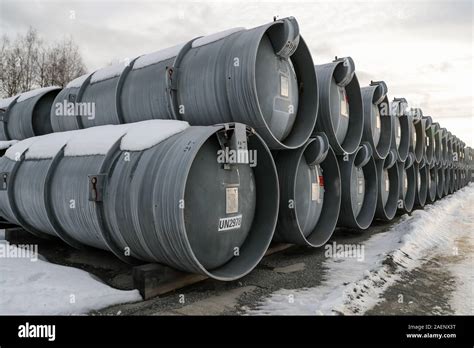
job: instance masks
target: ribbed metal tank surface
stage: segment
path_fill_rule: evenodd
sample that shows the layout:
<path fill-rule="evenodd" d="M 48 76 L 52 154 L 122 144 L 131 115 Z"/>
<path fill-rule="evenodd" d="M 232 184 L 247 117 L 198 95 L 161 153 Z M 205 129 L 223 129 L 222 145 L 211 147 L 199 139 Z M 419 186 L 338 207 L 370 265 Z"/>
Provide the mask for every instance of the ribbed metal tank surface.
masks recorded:
<path fill-rule="evenodd" d="M 315 66 L 316 74 L 318 82 L 319 98 L 319 103 L 318 116 L 315 131 L 325 133 L 333 150 L 337 155 L 346 154 L 351 154 L 358 150 L 362 137 L 364 119 L 361 92 L 358 80 L 355 71 L 355 65 L 352 57 L 345 57 L 343 58 L 336 58 L 333 62 Z"/>
<path fill-rule="evenodd" d="M 95 117 L 77 114 L 73 117 L 62 117 L 51 111 L 51 120 L 54 131 L 60 131 L 86 128 L 99 125 L 129 123 L 152 119 L 172 119 L 188 121 L 192 125 L 209 125 L 228 122 L 241 122 L 255 129 L 272 149 L 299 148 L 309 139 L 316 121 L 318 105 L 318 88 L 311 54 L 300 34 L 298 23 L 292 16 L 248 30 L 237 28 L 204 37 L 195 38 L 186 43 L 136 58 L 127 63 L 105 68 L 72 81 L 56 98 L 55 103 L 74 103 L 78 105 L 95 105 Z"/>
<path fill-rule="evenodd" d="M 397 162 L 398 171 L 399 175 L 399 199 L 398 208 L 397 212 L 401 214 L 411 212 L 413 209 L 415 198 L 416 183 L 414 163 L 415 161 L 414 154 L 409 152 L 406 162 Z"/>
<path fill-rule="evenodd" d="M 136 143 L 152 140 L 168 126 L 188 124 L 182 121 L 156 120 L 130 125 L 98 127 L 86 130 L 52 134 L 28 139 L 13 145 L 0 160 L 0 170 L 4 184 L 0 194 L 0 215 L 9 221 L 19 224 L 32 233 L 54 235 L 76 248 L 87 245 L 113 252 L 119 258 L 128 262 L 139 260 L 162 263 L 183 271 L 203 274 L 219 280 L 234 280 L 250 272 L 264 255 L 273 236 L 277 220 L 279 196 L 277 173 L 270 151 L 261 138 L 243 124 L 184 127 L 143 148 L 136 149 Z M 112 132 L 115 137 L 103 135 Z"/>
<path fill-rule="evenodd" d="M 338 161 L 341 174 L 341 190 L 342 194 L 341 209 L 337 225 L 340 226 L 361 229 L 365 229 L 369 227 L 374 217 L 376 208 L 377 198 L 377 173 L 370 145 L 364 142 L 355 153 L 346 156 L 342 155 L 338 156 Z"/>
<path fill-rule="evenodd" d="M 371 145 L 373 152 L 373 156 L 375 160 L 383 159 L 387 156 L 390 150 L 393 124 L 391 117 L 391 110 L 387 95 L 388 89 L 386 83 L 382 81 L 372 81 L 368 87 L 361 88 L 364 116 L 364 126 L 362 140 L 367 142 Z"/>
<path fill-rule="evenodd" d="M 327 138 L 324 134 L 320 133 L 306 143 L 302 148 L 295 150 L 284 150 L 276 152 L 274 156 L 278 173 L 280 186 L 280 205 L 279 216 L 274 238 L 277 241 L 317 247 L 324 245 L 331 236 L 335 228 L 339 213 L 341 201 L 341 182 L 338 164 L 336 157 L 330 146 Z"/>
<path fill-rule="evenodd" d="M 391 149 L 396 151 L 398 156 L 398 161 L 403 162 L 407 160 L 411 135 L 411 130 L 412 116 L 407 112 L 408 104 L 405 98 L 394 98 L 391 104 L 392 126 L 393 131 L 392 132 Z"/>
<path fill-rule="evenodd" d="M 8 98 L 0 100 L 0 141 L 11 140 L 20 140 L 39 135 L 47 134 L 53 132 L 50 117 L 51 107 L 56 96 L 62 88 L 59 87 L 46 87 L 33 90 Z"/>
<path fill-rule="evenodd" d="M 378 187 L 377 194 L 377 203 L 375 217 L 384 220 L 389 221 L 393 219 L 397 211 L 399 196 L 399 175 L 397 165 L 397 153 L 395 150 L 391 150 L 385 159 L 379 159 L 375 160 L 377 172 Z"/>

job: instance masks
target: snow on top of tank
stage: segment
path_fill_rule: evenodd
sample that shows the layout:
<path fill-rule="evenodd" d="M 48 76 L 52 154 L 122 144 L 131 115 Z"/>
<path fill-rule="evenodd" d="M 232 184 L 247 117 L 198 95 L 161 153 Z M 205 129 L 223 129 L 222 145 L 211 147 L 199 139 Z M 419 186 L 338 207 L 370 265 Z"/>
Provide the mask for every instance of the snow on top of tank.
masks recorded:
<path fill-rule="evenodd" d="M 3 99 L 0 99 L 0 108 L 5 109 L 10 105 L 17 96 L 18 95 L 14 95 L 14 96 Z"/>
<path fill-rule="evenodd" d="M 183 43 L 178 45 L 174 46 L 161 50 L 152 53 L 146 54 L 138 58 L 133 65 L 133 70 L 138 69 L 146 67 L 160 62 L 171 58 L 176 56 L 184 45 Z"/>
<path fill-rule="evenodd" d="M 124 124 L 122 125 L 108 125 L 90 128 L 82 130 L 81 134 L 74 135 L 66 145 L 64 153 L 65 156 L 76 156 L 99 155 L 105 155 L 109 150 L 126 132 L 129 127 L 133 126 L 133 124 Z"/>
<path fill-rule="evenodd" d="M 68 142 L 65 149 L 65 156 L 104 155 L 121 137 L 120 149 L 124 151 L 141 151 L 151 147 L 163 141 L 169 137 L 185 130 L 189 125 L 187 122 L 174 120 L 150 120 L 129 124 L 100 126 L 82 130 L 80 135 L 72 137 Z"/>
<path fill-rule="evenodd" d="M 60 89 L 60 87 L 56 86 L 52 86 L 50 87 L 46 87 L 33 90 L 26 92 L 21 94 L 17 101 L 17 103 L 24 101 L 37 96 L 48 92 L 52 90 Z"/>
<path fill-rule="evenodd" d="M 7 141 L 0 141 L 0 150 L 2 150 L 6 149 L 10 147 L 18 142 L 18 140 L 11 140 Z"/>
<path fill-rule="evenodd" d="M 240 31 L 245 30 L 245 28 L 243 27 L 235 27 L 237 28 L 233 28 L 202 37 L 193 41 L 192 46 L 194 48 L 198 47 L 217 41 L 230 35 Z"/>
<path fill-rule="evenodd" d="M 183 131 L 189 127 L 189 122 L 173 120 L 150 120 L 137 123 L 127 131 L 121 142 L 121 150 L 126 151 L 140 151 L 151 147 L 178 133 Z"/>
<path fill-rule="evenodd" d="M 69 82 L 66 86 L 66 88 L 80 88 L 84 82 L 92 73 L 89 73 L 82 75 Z"/>
<path fill-rule="evenodd" d="M 121 75 L 123 71 L 126 67 L 128 64 L 127 62 L 123 62 L 121 63 L 115 64 L 101 69 L 94 72 L 91 78 L 90 82 L 91 84 L 113 78 Z"/>
<path fill-rule="evenodd" d="M 31 144 L 38 140 L 39 137 L 32 137 L 18 142 L 11 146 L 5 153 L 5 157 L 15 161 L 19 161 L 22 154 L 29 148 Z"/>
<path fill-rule="evenodd" d="M 25 159 L 44 159 L 53 158 L 67 143 L 71 138 L 73 136 L 73 132 L 62 132 L 60 133 L 54 133 L 43 136 L 37 137 L 38 139 L 29 146 L 28 150 L 25 155 Z"/>
<path fill-rule="evenodd" d="M 182 132 L 190 126 L 186 121 L 168 120 L 150 120 L 130 124 L 114 125 L 107 125 L 78 130 L 55 133 L 29 138 L 14 144 L 6 151 L 5 156 L 13 160 L 19 160 L 22 154 L 25 153 L 25 159 L 44 159 L 53 158 L 64 146 L 64 156 L 72 156 L 105 155 L 116 142 L 121 138 L 120 149 L 124 151 L 141 151 L 151 147 L 161 142 L 175 134 Z"/>

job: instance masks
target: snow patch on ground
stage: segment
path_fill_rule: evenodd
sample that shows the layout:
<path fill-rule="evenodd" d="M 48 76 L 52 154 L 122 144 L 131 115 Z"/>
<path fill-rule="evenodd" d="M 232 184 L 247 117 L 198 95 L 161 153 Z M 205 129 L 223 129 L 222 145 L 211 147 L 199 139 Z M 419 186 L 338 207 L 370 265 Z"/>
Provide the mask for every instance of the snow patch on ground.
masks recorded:
<path fill-rule="evenodd" d="M 457 240 L 457 255 L 460 259 L 459 262 L 453 262 L 449 263 L 447 268 L 454 277 L 456 281 L 456 286 L 450 298 L 449 304 L 456 314 L 463 315 L 474 315 L 474 238 L 473 234 L 474 228 L 474 220 L 472 214 L 464 218 L 464 221 L 459 221 L 467 231 L 472 231 L 464 238 Z M 473 209 L 474 204 L 474 200 L 470 200 L 470 204 L 466 203 L 467 209 Z"/>
<path fill-rule="evenodd" d="M 449 256 L 457 251 L 456 240 L 466 240 L 472 233 L 473 210 L 474 200 L 474 185 L 471 185 L 421 210 L 414 211 L 411 216 L 405 215 L 400 222 L 388 231 L 375 235 L 364 243 L 365 251 L 364 260 L 359 262 L 352 258 L 340 259 L 329 258 L 323 263 L 325 279 L 318 287 L 299 289 L 281 289 L 262 301 L 255 310 L 248 311 L 252 314 L 302 315 L 319 314 L 362 314 L 383 300 L 380 296 L 388 287 L 398 281 L 404 272 L 412 270 L 422 264 L 424 260 L 435 254 Z M 452 301 L 453 308 L 457 313 L 473 300 L 472 285 L 473 270 L 472 253 L 460 263 L 452 266 L 453 273 L 457 275 L 458 285 Z M 460 221 L 471 222 L 471 226 L 464 223 L 455 224 Z"/>
<path fill-rule="evenodd" d="M 0 257 L 0 315 L 49 315 L 82 314 L 94 310 L 121 303 L 141 301 L 142 299 L 137 290 L 125 291 L 112 288 L 96 279 L 90 274 L 77 268 L 67 267 L 50 263 L 41 258 L 35 261 L 31 258 Z M 10 244 L 9 248 L 14 248 L 18 254 L 18 248 Z M 5 246 L 7 241 L 0 241 Z"/>

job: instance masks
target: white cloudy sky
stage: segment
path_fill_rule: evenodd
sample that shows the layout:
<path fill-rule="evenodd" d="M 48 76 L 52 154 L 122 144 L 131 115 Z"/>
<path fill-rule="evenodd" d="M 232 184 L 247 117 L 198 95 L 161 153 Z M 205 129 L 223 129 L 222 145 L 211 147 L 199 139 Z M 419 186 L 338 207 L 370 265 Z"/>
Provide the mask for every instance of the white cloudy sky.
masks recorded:
<path fill-rule="evenodd" d="M 47 40 L 59 39 L 65 35 L 72 35 L 79 46 L 89 70 L 96 69 L 112 61 L 135 56 L 186 41 L 192 38 L 238 26 L 251 27 L 271 21 L 274 16 L 295 16 L 299 22 L 302 34 L 310 47 L 316 64 L 328 62 L 336 56 L 353 56 L 362 86 L 374 79 L 387 81 L 390 96 L 404 96 L 412 105 L 421 107 L 425 115 L 429 115 L 474 147 L 473 62 L 474 57 L 473 32 L 473 0 L 395 1 L 257 1 L 233 0 L 214 2 L 210 1 L 86 0 L 0 0 L 0 33 L 13 36 L 18 32 L 24 32 L 31 24 Z"/>

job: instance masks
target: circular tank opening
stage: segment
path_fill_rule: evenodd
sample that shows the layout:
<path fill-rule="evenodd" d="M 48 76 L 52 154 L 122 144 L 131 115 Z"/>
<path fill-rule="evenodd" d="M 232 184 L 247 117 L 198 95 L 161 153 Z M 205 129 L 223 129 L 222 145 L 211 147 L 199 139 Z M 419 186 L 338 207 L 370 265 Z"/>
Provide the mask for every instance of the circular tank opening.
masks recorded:
<path fill-rule="evenodd" d="M 383 206 L 385 206 L 387 203 L 390 191 L 390 184 L 389 173 L 388 169 L 384 169 L 383 171 L 382 180 L 382 190 L 381 194 Z"/>
<path fill-rule="evenodd" d="M 296 178 L 295 192 L 296 212 L 298 223 L 304 236 L 307 237 L 315 229 L 320 217 L 324 200 L 324 182 L 322 169 L 319 165 L 309 166 L 306 161 L 304 156 L 302 156 L 298 168 Z"/>
<path fill-rule="evenodd" d="M 275 54 L 274 49 L 267 33 L 261 39 L 257 52 L 255 76 L 256 80 L 257 96 L 261 111 L 264 119 L 275 138 L 282 142 L 288 136 L 292 129 L 294 124 L 298 108 L 299 94 L 298 82 L 291 59 L 285 59 L 280 57 Z"/>
<path fill-rule="evenodd" d="M 354 166 L 352 170 L 351 181 L 351 203 L 353 212 L 355 217 L 357 217 L 361 210 L 364 203 L 365 193 L 365 178 L 363 168 L 356 167 Z"/>
<path fill-rule="evenodd" d="M 417 143 L 417 133 L 415 127 L 412 127 L 412 145 L 415 150 Z"/>
<path fill-rule="evenodd" d="M 421 186 L 422 184 L 421 175 L 420 171 L 422 170 L 417 170 L 417 190 L 419 194 L 420 192 Z"/>
<path fill-rule="evenodd" d="M 406 169 L 405 169 L 401 172 L 403 173 L 402 184 L 403 182 L 402 191 L 403 195 L 403 199 L 405 199 L 407 194 L 408 188 L 408 174 Z"/>
<path fill-rule="evenodd" d="M 221 266 L 234 257 L 235 251 L 242 246 L 250 231 L 254 218 L 256 203 L 256 193 L 254 173 L 248 164 L 231 164 L 229 169 L 224 169 L 224 164 L 217 162 L 217 151 L 221 149 L 216 137 L 211 137 L 203 145 L 198 152 L 192 165 L 188 177 L 185 191 L 184 210 L 184 218 L 188 239 L 194 254 L 200 263 L 208 270 Z"/>
<path fill-rule="evenodd" d="M 395 121 L 395 141 L 397 150 L 399 149 L 401 137 L 401 128 L 400 121 L 398 117 L 394 117 Z"/>
<path fill-rule="evenodd" d="M 380 112 L 379 105 L 373 105 L 372 103 L 372 113 L 373 117 L 371 123 L 372 134 L 374 143 L 375 147 L 379 144 L 381 132 L 381 117 Z"/>
<path fill-rule="evenodd" d="M 330 95 L 331 119 L 335 133 L 336 138 L 338 143 L 342 144 L 347 134 L 349 125 L 349 102 L 347 94 L 346 88 L 342 86 L 338 86 L 334 77 L 331 79 L 330 90 Z"/>

